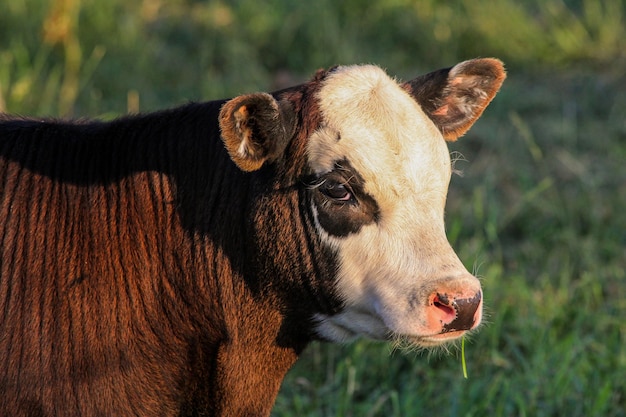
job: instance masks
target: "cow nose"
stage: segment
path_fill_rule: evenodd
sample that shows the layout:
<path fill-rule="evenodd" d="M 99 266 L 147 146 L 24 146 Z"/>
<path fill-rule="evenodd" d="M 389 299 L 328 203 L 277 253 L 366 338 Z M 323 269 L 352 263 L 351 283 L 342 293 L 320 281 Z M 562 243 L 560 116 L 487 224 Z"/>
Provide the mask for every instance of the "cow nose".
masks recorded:
<path fill-rule="evenodd" d="M 466 330 L 470 330 L 480 322 L 482 309 L 480 308 L 482 304 L 482 292 L 478 291 L 473 297 L 467 298 L 460 298 L 452 297 L 447 294 L 437 293 L 433 297 L 431 305 L 438 309 L 438 315 L 443 326 L 441 333 Z"/>

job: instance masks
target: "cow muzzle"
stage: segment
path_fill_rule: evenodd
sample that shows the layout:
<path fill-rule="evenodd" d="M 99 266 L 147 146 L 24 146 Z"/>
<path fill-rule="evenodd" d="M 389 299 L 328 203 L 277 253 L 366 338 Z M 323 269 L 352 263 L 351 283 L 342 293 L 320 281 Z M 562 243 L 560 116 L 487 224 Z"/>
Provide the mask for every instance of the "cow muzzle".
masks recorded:
<path fill-rule="evenodd" d="M 434 292 L 429 298 L 427 309 L 427 320 L 433 333 L 445 334 L 455 332 L 464 332 L 475 328 L 480 324 L 482 317 L 482 291 L 480 290 L 470 294 L 461 293 L 459 294 L 452 294 L 445 292 Z"/>

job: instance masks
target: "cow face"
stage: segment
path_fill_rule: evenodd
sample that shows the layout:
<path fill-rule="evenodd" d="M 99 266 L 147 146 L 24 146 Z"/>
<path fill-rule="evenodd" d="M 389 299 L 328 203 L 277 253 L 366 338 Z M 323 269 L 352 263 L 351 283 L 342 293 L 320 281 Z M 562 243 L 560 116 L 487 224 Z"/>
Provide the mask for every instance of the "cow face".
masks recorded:
<path fill-rule="evenodd" d="M 440 70 L 401 85 L 376 66 L 339 67 L 326 74 L 316 95 L 321 119 L 319 126 L 308 138 L 306 148 L 308 169 L 314 179 L 307 184 L 310 195 L 310 207 L 320 241 L 335 249 L 339 262 L 335 286 L 344 306 L 339 314 L 315 316 L 318 335 L 333 341 L 345 341 L 362 335 L 377 339 L 404 339 L 420 346 L 433 346 L 457 337 L 479 325 L 482 314 L 482 294 L 479 281 L 465 269 L 445 238 L 444 208 L 451 171 L 450 156 L 444 139 L 454 140 L 468 129 L 479 116 L 498 90 L 505 76 L 502 64 L 493 58 L 464 62 L 448 70 Z M 254 95 L 236 99 L 224 106 L 222 117 L 222 135 L 232 158 L 244 170 L 255 169 L 266 160 L 278 159 L 291 134 L 290 112 L 268 95 Z M 249 117 L 250 108 L 259 100 L 267 103 L 259 116 Z M 273 126 L 265 136 L 258 134 L 260 121 Z"/>

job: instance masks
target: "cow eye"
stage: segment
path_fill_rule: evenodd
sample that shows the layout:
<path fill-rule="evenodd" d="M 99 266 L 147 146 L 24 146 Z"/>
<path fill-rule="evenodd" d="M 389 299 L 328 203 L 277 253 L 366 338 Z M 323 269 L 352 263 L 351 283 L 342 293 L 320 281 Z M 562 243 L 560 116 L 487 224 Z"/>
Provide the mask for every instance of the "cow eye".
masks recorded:
<path fill-rule="evenodd" d="M 348 188 L 343 184 L 335 182 L 329 181 L 325 181 L 320 187 L 320 191 L 326 196 L 331 199 L 343 202 L 351 201 L 352 195 Z"/>

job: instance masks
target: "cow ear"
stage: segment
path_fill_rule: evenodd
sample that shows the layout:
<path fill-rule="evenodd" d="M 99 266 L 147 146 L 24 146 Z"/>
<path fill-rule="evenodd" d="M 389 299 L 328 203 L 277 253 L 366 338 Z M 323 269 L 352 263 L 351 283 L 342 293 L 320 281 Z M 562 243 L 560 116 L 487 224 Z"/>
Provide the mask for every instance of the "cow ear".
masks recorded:
<path fill-rule="evenodd" d="M 271 162 L 281 157 L 286 146 L 291 137 L 295 125 L 292 106 L 288 101 L 277 102 L 269 93 L 255 93 L 234 98 L 224 104 L 220 112 L 219 121 L 222 139 L 231 158 L 240 169 L 247 172 L 258 170 L 267 161 Z"/>
<path fill-rule="evenodd" d="M 451 68 L 439 70 L 422 76 L 403 84 L 404 88 L 410 93 L 442 133 L 445 139 L 449 141 L 454 141 L 464 134 L 481 115 L 500 88 L 506 76 L 503 64 L 500 60 L 492 58 L 468 60 Z"/>

